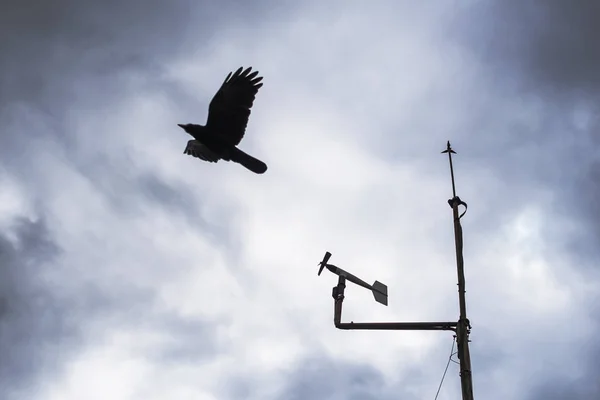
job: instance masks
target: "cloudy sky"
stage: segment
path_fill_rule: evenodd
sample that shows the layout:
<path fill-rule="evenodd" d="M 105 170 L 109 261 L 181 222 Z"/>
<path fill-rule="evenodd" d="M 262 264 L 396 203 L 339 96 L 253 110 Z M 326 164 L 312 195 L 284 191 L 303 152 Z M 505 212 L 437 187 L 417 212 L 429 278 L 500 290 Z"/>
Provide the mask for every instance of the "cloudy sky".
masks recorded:
<path fill-rule="evenodd" d="M 348 286 L 343 320 L 366 321 L 457 321 L 458 315 L 448 160 L 439 154 L 449 138 L 458 154 L 455 160 L 458 193 L 470 206 L 463 220 L 468 310 L 473 327 L 471 349 L 476 399 L 557 400 L 599 398 L 600 376 L 598 241 L 600 237 L 599 113 L 600 87 L 599 4 L 594 1 L 380 1 L 159 1 L 57 1 L 7 0 L 0 7 L 0 307 L 0 397 L 7 400 L 184 399 L 434 399 L 454 339 L 449 332 L 368 332 L 335 330 L 332 322 L 331 273 L 316 276 L 317 263 L 327 250 L 333 253 L 332 262 L 369 281 L 377 279 L 389 285 L 389 307 L 378 305 L 367 291 Z M 181 154 L 188 138 L 176 123 L 205 123 L 208 103 L 227 73 L 243 65 L 256 67 L 264 77 L 241 148 L 269 164 L 268 173 L 258 176 L 233 163 L 209 164 Z M 452 362 L 438 399 L 460 398 L 458 366 Z"/>

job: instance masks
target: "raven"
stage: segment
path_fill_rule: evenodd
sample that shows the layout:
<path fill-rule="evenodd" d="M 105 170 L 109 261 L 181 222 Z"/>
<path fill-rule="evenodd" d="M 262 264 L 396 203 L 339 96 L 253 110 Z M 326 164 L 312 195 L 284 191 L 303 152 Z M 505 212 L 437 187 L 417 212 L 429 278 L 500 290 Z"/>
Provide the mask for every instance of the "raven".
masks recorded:
<path fill-rule="evenodd" d="M 267 164 L 247 154 L 236 147 L 241 141 L 244 136 L 255 97 L 263 83 L 259 83 L 264 77 L 257 77 L 258 71 L 251 72 L 252 66 L 245 70 L 241 67 L 234 73 L 230 72 L 213 98 L 210 103 L 206 125 L 188 124 L 177 124 L 194 138 L 187 143 L 184 153 L 201 159 L 208 162 L 217 162 L 221 159 L 238 163 L 257 174 L 263 174 L 267 169 Z"/>

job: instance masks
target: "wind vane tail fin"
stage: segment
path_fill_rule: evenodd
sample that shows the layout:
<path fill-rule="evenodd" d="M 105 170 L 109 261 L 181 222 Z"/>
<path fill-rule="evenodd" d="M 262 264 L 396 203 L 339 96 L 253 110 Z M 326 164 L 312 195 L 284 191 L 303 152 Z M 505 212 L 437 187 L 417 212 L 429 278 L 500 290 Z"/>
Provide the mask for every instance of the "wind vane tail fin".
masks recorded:
<path fill-rule="evenodd" d="M 388 295 L 387 286 L 379 281 L 375 281 L 372 286 L 373 288 L 372 292 L 376 301 L 386 306 L 388 305 Z"/>

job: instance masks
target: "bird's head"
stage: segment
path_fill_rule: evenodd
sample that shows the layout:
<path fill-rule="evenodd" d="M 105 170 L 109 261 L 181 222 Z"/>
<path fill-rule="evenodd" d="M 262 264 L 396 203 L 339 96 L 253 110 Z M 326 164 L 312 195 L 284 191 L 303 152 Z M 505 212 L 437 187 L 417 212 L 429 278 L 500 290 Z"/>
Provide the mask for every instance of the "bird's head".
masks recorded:
<path fill-rule="evenodd" d="M 177 124 L 178 126 L 184 130 L 189 133 L 189 130 L 191 126 L 191 124 Z"/>
<path fill-rule="evenodd" d="M 177 125 L 190 135 L 195 138 L 197 138 L 203 134 L 205 130 L 205 127 L 201 125 L 193 124 L 189 123 L 187 124 L 177 124 Z"/>

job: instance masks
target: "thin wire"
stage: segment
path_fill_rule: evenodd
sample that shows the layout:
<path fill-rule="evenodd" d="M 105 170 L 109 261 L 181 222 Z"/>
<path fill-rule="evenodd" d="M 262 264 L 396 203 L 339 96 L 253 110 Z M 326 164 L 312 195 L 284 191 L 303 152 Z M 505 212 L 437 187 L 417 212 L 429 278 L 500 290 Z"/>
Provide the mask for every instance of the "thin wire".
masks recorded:
<path fill-rule="evenodd" d="M 442 377 L 434 400 L 437 400 L 445 378 L 450 362 L 455 360 L 452 360 L 452 356 L 455 354 L 454 352 L 455 338 L 457 337 L 453 337 L 452 346 L 449 358 Z"/>

